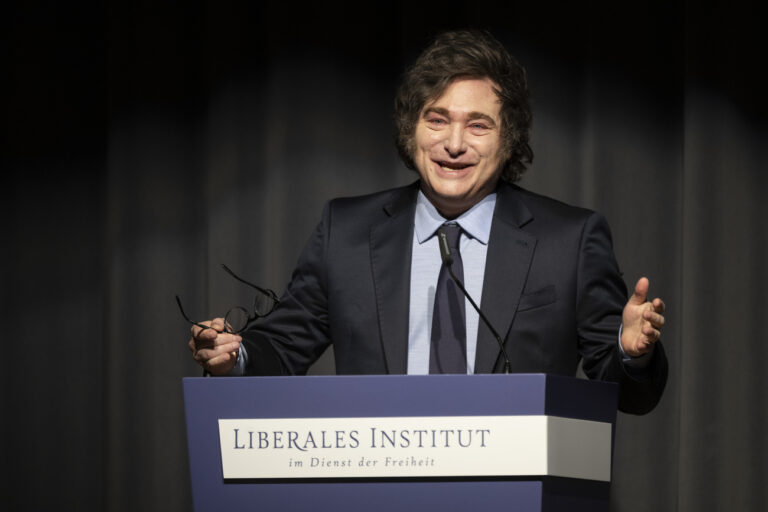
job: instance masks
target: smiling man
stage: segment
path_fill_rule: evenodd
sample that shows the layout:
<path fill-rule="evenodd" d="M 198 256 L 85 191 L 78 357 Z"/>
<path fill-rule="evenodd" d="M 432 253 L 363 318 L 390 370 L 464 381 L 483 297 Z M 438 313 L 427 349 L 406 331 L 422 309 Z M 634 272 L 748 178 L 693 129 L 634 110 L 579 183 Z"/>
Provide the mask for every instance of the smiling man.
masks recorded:
<path fill-rule="evenodd" d="M 660 299 L 646 300 L 649 282 L 641 277 L 629 300 L 613 254 L 609 228 L 601 215 L 539 196 L 514 185 L 534 156 L 528 144 L 531 118 L 525 71 L 490 34 L 463 31 L 441 34 L 407 72 L 395 100 L 396 144 L 404 163 L 421 177 L 414 185 L 362 197 L 332 200 L 325 208 L 322 219 L 306 247 L 278 308 L 240 336 L 225 333 L 222 318 L 205 323 L 212 328 L 193 327 L 189 345 L 195 359 L 213 375 L 270 374 L 303 374 L 332 342 L 339 374 L 425 373 L 484 373 L 501 371 L 504 361 L 495 338 L 464 299 L 441 261 L 438 234 L 453 248 L 455 271 L 501 336 L 513 371 L 574 375 L 580 360 L 588 377 L 620 383 L 620 410 L 644 414 L 656 405 L 666 384 L 667 364 L 659 339 L 665 305 Z"/>
<path fill-rule="evenodd" d="M 501 144 L 499 129 L 501 124 L 499 99 L 494 91 L 494 83 L 489 79 L 458 79 L 452 82 L 440 97 L 425 106 L 416 127 L 414 138 L 414 162 L 421 176 L 421 191 L 445 218 L 452 219 L 463 213 L 494 191 L 500 170 Z"/>

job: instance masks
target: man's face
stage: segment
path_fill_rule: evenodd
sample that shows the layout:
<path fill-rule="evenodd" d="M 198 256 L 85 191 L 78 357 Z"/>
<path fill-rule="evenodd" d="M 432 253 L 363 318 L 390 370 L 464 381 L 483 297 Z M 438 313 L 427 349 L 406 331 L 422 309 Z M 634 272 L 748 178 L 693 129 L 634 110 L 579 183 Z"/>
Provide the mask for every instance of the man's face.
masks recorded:
<path fill-rule="evenodd" d="M 501 127 L 500 102 L 489 79 L 460 79 L 451 83 L 439 98 L 426 104 L 420 116 L 414 135 L 415 142 L 414 161 L 422 180 L 421 190 L 445 218 L 454 218 L 470 208 L 494 190 L 500 174 L 500 131 Z"/>

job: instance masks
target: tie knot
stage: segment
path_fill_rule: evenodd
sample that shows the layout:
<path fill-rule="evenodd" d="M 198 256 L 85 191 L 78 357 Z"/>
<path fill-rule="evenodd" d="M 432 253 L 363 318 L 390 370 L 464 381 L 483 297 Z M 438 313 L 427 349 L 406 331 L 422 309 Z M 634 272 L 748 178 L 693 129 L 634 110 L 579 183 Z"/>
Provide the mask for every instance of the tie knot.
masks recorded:
<path fill-rule="evenodd" d="M 461 228 L 458 224 L 454 223 L 447 223 L 442 226 L 443 232 L 445 233 L 449 247 L 453 250 L 459 250 L 458 244 L 461 232 Z"/>

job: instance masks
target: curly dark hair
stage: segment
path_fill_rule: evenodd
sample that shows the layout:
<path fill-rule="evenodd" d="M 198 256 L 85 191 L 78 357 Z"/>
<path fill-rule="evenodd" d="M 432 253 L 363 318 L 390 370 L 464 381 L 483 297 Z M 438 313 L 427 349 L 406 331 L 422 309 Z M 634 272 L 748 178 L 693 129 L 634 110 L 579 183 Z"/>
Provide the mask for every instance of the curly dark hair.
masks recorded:
<path fill-rule="evenodd" d="M 502 163 L 501 179 L 511 182 L 518 181 L 534 157 L 529 141 L 532 118 L 527 81 L 526 71 L 491 34 L 484 31 L 464 30 L 441 33 L 421 54 L 412 67 L 407 70 L 395 98 L 394 112 L 396 135 L 396 145 L 400 156 L 408 168 L 416 170 L 413 156 L 415 149 L 415 129 L 426 102 L 437 99 L 454 80 L 461 78 L 489 78 L 496 85 L 494 89 L 501 102 L 501 159 Z"/>

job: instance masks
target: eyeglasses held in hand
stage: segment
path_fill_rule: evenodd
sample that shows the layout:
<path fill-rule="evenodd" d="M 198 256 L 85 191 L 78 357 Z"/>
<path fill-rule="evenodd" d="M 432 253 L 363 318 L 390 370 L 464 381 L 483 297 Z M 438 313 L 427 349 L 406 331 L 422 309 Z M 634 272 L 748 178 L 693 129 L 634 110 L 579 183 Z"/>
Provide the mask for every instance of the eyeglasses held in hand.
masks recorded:
<path fill-rule="evenodd" d="M 258 292 L 254 300 L 253 306 L 249 309 L 240 306 L 236 306 L 230 309 L 224 317 L 225 321 L 224 330 L 219 332 L 226 332 L 230 334 L 239 334 L 246 330 L 249 326 L 259 318 L 264 317 L 272 313 L 280 301 L 274 291 L 262 288 L 239 277 L 225 265 L 221 263 L 221 266 L 226 272 L 239 281 L 253 288 Z M 185 320 L 191 324 L 199 327 L 202 329 L 213 329 L 212 327 L 204 325 L 190 319 L 184 310 L 180 299 L 178 295 L 175 296 L 180 311 Z"/>

